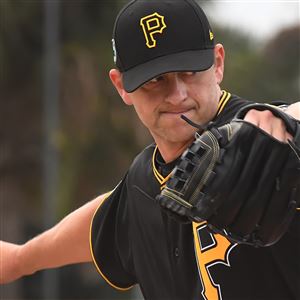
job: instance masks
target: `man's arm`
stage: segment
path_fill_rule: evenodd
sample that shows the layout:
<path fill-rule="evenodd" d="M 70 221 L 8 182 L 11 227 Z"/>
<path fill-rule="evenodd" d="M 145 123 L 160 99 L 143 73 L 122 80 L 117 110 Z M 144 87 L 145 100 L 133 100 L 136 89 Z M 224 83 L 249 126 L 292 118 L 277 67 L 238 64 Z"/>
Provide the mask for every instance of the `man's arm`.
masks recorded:
<path fill-rule="evenodd" d="M 48 230 L 22 245 L 18 245 L 0 241 L 0 283 L 2 284 L 11 282 L 23 276 L 32 274 L 40 270 L 59 267 L 70 264 L 87 262 L 92 261 L 89 244 L 89 236 L 90 224 L 95 211 L 105 197 L 105 195 L 101 195 L 68 215 L 60 222 L 52 228 Z"/>

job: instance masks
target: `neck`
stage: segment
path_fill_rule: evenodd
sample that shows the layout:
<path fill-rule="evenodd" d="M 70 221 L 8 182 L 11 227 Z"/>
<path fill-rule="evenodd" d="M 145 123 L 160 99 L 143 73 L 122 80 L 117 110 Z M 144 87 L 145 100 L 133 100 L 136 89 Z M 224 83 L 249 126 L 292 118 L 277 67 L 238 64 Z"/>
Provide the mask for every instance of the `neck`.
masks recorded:
<path fill-rule="evenodd" d="M 168 163 L 173 161 L 177 158 L 192 144 L 193 140 L 194 139 L 187 140 L 189 141 L 178 143 L 172 143 L 160 142 L 156 141 L 157 146 L 160 153 L 165 162 Z"/>

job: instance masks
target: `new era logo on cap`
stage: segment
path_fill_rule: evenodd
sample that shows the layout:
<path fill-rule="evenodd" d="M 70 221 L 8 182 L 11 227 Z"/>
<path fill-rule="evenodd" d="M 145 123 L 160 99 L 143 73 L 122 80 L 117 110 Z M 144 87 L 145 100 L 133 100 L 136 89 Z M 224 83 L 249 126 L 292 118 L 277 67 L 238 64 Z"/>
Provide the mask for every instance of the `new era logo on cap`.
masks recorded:
<path fill-rule="evenodd" d="M 213 63 L 214 57 L 213 51 L 214 45 L 213 34 L 207 19 L 203 11 L 194 0 L 134 0 L 127 4 L 121 11 L 117 17 L 114 28 L 113 37 L 113 46 L 116 66 L 123 73 L 123 81 L 124 87 L 127 92 L 132 92 L 147 81 L 163 73 L 179 71 L 200 71 L 208 69 Z"/>

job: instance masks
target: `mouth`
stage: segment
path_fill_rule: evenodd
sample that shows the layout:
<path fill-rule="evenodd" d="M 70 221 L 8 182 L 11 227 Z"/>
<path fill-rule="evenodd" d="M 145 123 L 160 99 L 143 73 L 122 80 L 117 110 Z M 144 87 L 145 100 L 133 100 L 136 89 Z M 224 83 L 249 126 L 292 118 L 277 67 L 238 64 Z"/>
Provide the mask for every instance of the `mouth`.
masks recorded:
<path fill-rule="evenodd" d="M 194 108 L 183 108 L 181 109 L 165 111 L 162 111 L 161 113 L 167 116 L 178 116 L 180 117 L 182 115 L 189 115 L 193 110 L 194 112 Z"/>

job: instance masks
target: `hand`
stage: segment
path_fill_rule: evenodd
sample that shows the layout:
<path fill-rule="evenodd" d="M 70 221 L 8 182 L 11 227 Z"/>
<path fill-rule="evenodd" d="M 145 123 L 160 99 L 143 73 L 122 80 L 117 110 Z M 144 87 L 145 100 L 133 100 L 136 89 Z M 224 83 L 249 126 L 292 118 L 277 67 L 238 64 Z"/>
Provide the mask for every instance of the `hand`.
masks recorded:
<path fill-rule="evenodd" d="M 263 130 L 278 140 L 287 143 L 288 140 L 292 140 L 292 136 L 287 132 L 285 125 L 282 119 L 279 118 L 274 116 L 271 111 L 268 110 L 260 111 L 254 109 L 250 109 L 245 116 L 244 120 L 255 125 Z"/>
<path fill-rule="evenodd" d="M 224 236 L 233 242 L 246 244 L 258 247 L 274 245 L 284 235 L 293 219 L 300 202 L 300 142 L 299 138 L 300 128 L 300 123 L 283 112 L 278 108 L 263 104 L 251 104 L 240 109 L 231 122 L 220 127 L 211 127 L 201 135 L 197 135 L 195 141 L 183 154 L 180 161 L 173 171 L 164 188 L 156 198 L 159 204 L 172 215 L 181 217 L 188 221 L 199 222 L 206 220 L 211 230 Z M 293 143 L 285 144 L 290 137 Z"/>
<path fill-rule="evenodd" d="M 22 246 L 2 241 L 0 241 L 0 284 L 4 284 L 9 283 L 16 280 L 22 276 L 21 269 L 19 263 L 19 258 L 18 260 L 20 250 Z"/>
<path fill-rule="evenodd" d="M 291 116 L 296 119 L 300 121 L 300 102 L 296 102 L 296 103 L 290 105 L 286 108 L 285 113 L 289 114 Z"/>

